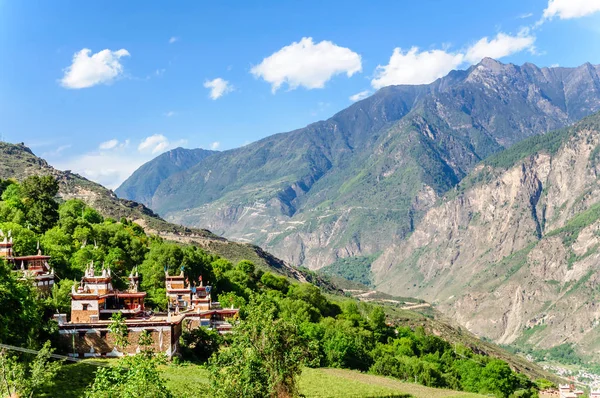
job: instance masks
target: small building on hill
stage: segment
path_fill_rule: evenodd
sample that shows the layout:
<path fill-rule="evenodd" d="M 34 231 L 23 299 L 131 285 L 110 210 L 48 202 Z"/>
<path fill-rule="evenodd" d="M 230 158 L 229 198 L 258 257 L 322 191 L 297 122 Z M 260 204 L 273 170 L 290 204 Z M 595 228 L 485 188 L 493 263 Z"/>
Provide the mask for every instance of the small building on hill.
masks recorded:
<path fill-rule="evenodd" d="M 49 264 L 51 257 L 42 254 L 38 244 L 37 254 L 33 255 L 15 256 L 13 249 L 13 239 L 10 231 L 6 234 L 0 229 L 0 258 L 4 259 L 12 266 L 14 271 L 21 272 L 24 278 L 32 278 L 37 288 L 45 295 L 49 294 L 54 284 L 55 275 L 53 270 Z"/>
<path fill-rule="evenodd" d="M 168 301 L 168 310 L 166 314 L 154 314 L 146 311 L 145 304 L 146 292 L 139 292 L 139 277 L 135 269 L 129 276 L 129 287 L 124 291 L 113 289 L 111 269 L 105 268 L 96 276 L 93 264 L 89 264 L 77 289 L 73 286 L 70 321 L 62 314 L 56 316 L 59 326 L 59 332 L 65 345 L 69 347 L 68 351 L 70 355 L 78 357 L 118 356 L 137 353 L 140 349 L 138 342 L 141 334 L 147 332 L 152 339 L 152 349 L 156 352 L 164 352 L 169 358 L 179 352 L 179 340 L 184 330 L 192 330 L 199 327 L 213 328 L 221 333 L 228 333 L 233 328 L 229 320 L 237 315 L 238 309 L 223 309 L 218 302 L 211 302 L 211 286 L 205 286 L 200 278 L 195 285 L 191 285 L 182 272 L 178 275 L 172 276 L 165 270 L 166 293 Z M 111 315 L 118 312 L 123 314 L 128 331 L 128 346 L 121 351 L 115 347 L 115 340 L 109 329 Z"/>

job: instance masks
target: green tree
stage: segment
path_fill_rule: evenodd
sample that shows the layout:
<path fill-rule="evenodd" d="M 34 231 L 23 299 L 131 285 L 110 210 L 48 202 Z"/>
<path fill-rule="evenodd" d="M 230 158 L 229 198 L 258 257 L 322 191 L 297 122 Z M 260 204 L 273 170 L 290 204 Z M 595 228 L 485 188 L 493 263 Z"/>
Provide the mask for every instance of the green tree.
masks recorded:
<path fill-rule="evenodd" d="M 57 373 L 61 366 L 61 362 L 51 361 L 52 350 L 48 341 L 42 348 L 31 362 L 27 363 L 15 356 L 10 356 L 6 350 L 0 351 L 0 397 L 33 397 L 35 393 L 39 392 L 42 386 L 52 384 Z"/>
<path fill-rule="evenodd" d="M 131 356 L 127 356 L 119 360 L 116 365 L 99 368 L 96 374 L 95 379 L 89 390 L 86 394 L 86 398 L 171 398 L 172 394 L 167 387 L 158 370 L 158 365 L 162 363 L 160 357 L 156 357 L 143 354 Z"/>
<path fill-rule="evenodd" d="M 479 393 L 492 393 L 499 397 L 509 397 L 519 386 L 518 380 L 515 374 L 505 362 L 498 360 L 492 358 L 481 371 L 481 377 L 479 389 Z"/>
<path fill-rule="evenodd" d="M 146 330 L 144 330 L 140 333 L 138 341 L 138 345 L 140 348 L 141 353 L 147 355 L 151 356 L 155 353 L 152 346 L 154 342 L 152 336 L 150 332 Z"/>
<path fill-rule="evenodd" d="M 38 233 L 42 233 L 53 227 L 57 222 L 59 217 L 58 210 L 58 205 L 54 198 L 57 194 L 59 189 L 58 182 L 51 176 L 30 176 L 23 180 L 21 184 L 22 194 L 27 210 L 27 221 L 31 223 L 32 228 Z"/>
<path fill-rule="evenodd" d="M 42 309 L 33 286 L 29 281 L 17 279 L 18 275 L 12 271 L 4 261 L 0 258 L 0 307 L 3 309 L 0 313 L 0 343 L 36 348 L 38 344 L 40 334 L 44 326 L 42 318 Z"/>
<path fill-rule="evenodd" d="M 124 350 L 129 345 L 128 336 L 129 333 L 128 328 L 125 322 L 125 319 L 121 312 L 115 312 L 111 317 L 111 321 L 108 326 L 108 330 L 114 335 L 116 346 L 122 350 Z"/>
<path fill-rule="evenodd" d="M 50 296 L 46 299 L 46 303 L 48 307 L 53 311 L 57 311 L 60 313 L 69 313 L 71 306 L 71 295 L 72 287 L 78 283 L 75 280 L 63 279 L 53 285 Z"/>
<path fill-rule="evenodd" d="M 0 227 L 6 235 L 10 230 L 13 238 L 13 250 L 16 255 L 28 255 L 36 253 L 37 243 L 37 237 L 34 232 L 14 222 L 8 222 L 4 223 L 0 223 Z"/>
<path fill-rule="evenodd" d="M 51 256 L 50 264 L 61 277 L 74 277 L 70 264 L 70 259 L 74 251 L 74 249 L 72 237 L 59 227 L 55 226 L 49 230 L 41 237 L 40 242 L 42 248 L 45 254 Z"/>
<path fill-rule="evenodd" d="M 215 397 L 298 397 L 297 377 L 301 372 L 302 367 L 308 358 L 309 352 L 307 342 L 300 336 L 297 325 L 276 317 L 278 309 L 275 302 L 263 295 L 252 297 L 247 318 L 236 327 L 232 336 L 230 345 L 221 349 L 211 360 L 211 394 Z"/>
<path fill-rule="evenodd" d="M 146 258 L 139 267 L 139 271 L 142 277 L 141 284 L 142 289 L 148 293 L 148 301 L 157 308 L 166 309 L 167 301 L 165 294 L 165 267 L 167 267 L 171 275 L 179 274 L 183 261 L 184 254 L 180 246 L 172 243 L 154 242 L 151 246 Z"/>
<path fill-rule="evenodd" d="M 207 361 L 214 353 L 218 351 L 220 345 L 223 341 L 223 338 L 216 330 L 200 327 L 189 331 L 184 331 L 182 338 L 183 345 L 182 346 L 182 351 L 185 357 L 197 360 L 203 362 Z"/>

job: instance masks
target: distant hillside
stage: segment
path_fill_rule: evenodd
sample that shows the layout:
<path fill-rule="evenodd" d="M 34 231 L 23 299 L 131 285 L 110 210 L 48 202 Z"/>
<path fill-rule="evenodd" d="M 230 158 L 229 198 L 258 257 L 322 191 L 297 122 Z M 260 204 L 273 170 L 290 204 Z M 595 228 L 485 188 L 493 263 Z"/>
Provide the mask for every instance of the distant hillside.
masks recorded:
<path fill-rule="evenodd" d="M 499 343 L 515 345 L 523 349 L 540 350 L 571 343 L 576 351 L 594 359 L 600 352 L 600 268 L 600 140 L 600 112 L 583 120 L 572 127 L 525 140 L 483 162 L 454 190 L 448 193 L 443 203 L 429 210 L 411 236 L 405 242 L 388 247 L 372 266 L 375 287 L 390 294 L 415 296 L 436 304 L 440 310 L 480 336 L 488 337 Z"/>
<path fill-rule="evenodd" d="M 52 175 L 59 181 L 60 187 L 59 196 L 64 199 L 78 198 L 97 209 L 106 217 L 118 219 L 125 217 L 143 226 L 148 233 L 156 234 L 166 239 L 181 242 L 198 244 L 207 250 L 235 262 L 244 259 L 252 261 L 260 267 L 278 272 L 302 281 L 314 279 L 316 283 L 326 283 L 310 274 L 302 272 L 289 266 L 282 261 L 258 247 L 250 244 L 243 244 L 229 241 L 207 230 L 190 228 L 168 223 L 142 204 L 128 200 L 120 199 L 111 191 L 70 171 L 61 171 L 53 168 L 44 160 L 34 155 L 32 151 L 23 144 L 12 144 L 0 141 L 0 179 L 14 178 L 20 180 L 30 175 Z M 324 286 L 329 289 L 335 290 L 334 286 Z"/>
<path fill-rule="evenodd" d="M 317 269 L 348 257 L 364 262 L 391 245 L 397 245 L 410 235 L 425 212 L 460 181 L 483 159 L 525 138 L 569 125 L 600 109 L 600 67 L 586 64 L 576 68 L 540 68 L 531 64 L 518 66 L 486 59 L 465 71 L 456 71 L 428 85 L 387 87 L 325 120 L 291 132 L 274 135 L 240 148 L 211 155 L 187 170 L 176 173 L 161 182 L 148 204 L 166 219 L 181 224 L 206 228 L 232 239 L 258 244 L 290 263 Z"/>
<path fill-rule="evenodd" d="M 202 160 L 217 152 L 203 149 L 192 149 L 176 148 L 160 155 L 154 159 L 144 164 L 131 175 L 115 192 L 120 197 L 125 198 L 149 205 L 160 183 L 172 175 L 185 170 L 195 165 Z"/>

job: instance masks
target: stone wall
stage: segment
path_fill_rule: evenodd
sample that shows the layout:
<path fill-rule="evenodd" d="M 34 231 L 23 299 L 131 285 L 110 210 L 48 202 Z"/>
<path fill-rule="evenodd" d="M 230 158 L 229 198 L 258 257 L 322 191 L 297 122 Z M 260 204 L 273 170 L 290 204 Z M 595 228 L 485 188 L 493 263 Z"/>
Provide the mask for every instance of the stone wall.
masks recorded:
<path fill-rule="evenodd" d="M 65 347 L 68 354 L 77 357 L 113 357 L 122 356 L 125 354 L 134 354 L 140 351 L 139 340 L 140 336 L 143 331 L 148 331 L 152 339 L 151 349 L 156 352 L 163 352 L 170 357 L 178 351 L 179 347 L 179 337 L 181 336 L 182 328 L 181 322 L 173 324 L 153 324 L 128 326 L 128 346 L 123 349 L 122 347 L 115 347 L 116 342 L 114 336 L 107 328 L 108 325 L 79 325 L 75 327 L 60 330 L 60 335 L 63 347 Z"/>

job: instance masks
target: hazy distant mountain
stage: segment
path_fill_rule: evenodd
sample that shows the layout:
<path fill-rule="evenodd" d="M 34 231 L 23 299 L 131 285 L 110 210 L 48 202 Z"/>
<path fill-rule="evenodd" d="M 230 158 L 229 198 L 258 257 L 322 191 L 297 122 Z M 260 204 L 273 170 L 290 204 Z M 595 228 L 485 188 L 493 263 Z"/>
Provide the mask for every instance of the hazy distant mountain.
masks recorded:
<path fill-rule="evenodd" d="M 164 153 L 143 165 L 132 174 L 115 192 L 120 197 L 125 198 L 149 205 L 156 190 L 160 183 L 175 173 L 186 170 L 197 163 L 216 152 L 202 149 L 187 149 L 179 147 Z"/>
<path fill-rule="evenodd" d="M 568 125 L 600 109 L 600 67 L 586 64 L 576 68 L 539 68 L 531 64 L 520 66 L 486 59 L 465 71 L 456 71 L 428 85 L 388 87 L 338 113 L 331 118 L 288 133 L 274 135 L 241 148 L 213 154 L 188 169 L 171 175 L 156 187 L 132 186 L 118 189 L 123 196 L 142 200 L 168 220 L 188 225 L 208 228 L 229 238 L 256 243 L 292 263 L 316 269 L 333 263 L 340 258 L 356 259 L 358 264 L 365 264 L 365 256 L 371 261 L 387 248 L 400 243 L 411 233 L 425 212 L 433 206 L 483 159 L 525 138 Z M 151 199 L 127 194 L 139 190 L 141 196 L 154 192 Z"/>

